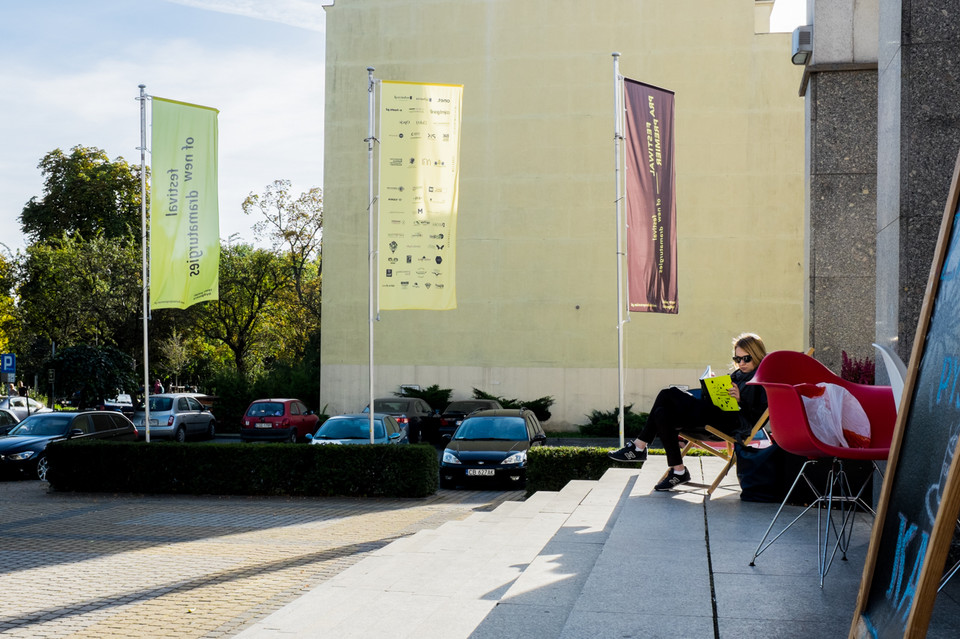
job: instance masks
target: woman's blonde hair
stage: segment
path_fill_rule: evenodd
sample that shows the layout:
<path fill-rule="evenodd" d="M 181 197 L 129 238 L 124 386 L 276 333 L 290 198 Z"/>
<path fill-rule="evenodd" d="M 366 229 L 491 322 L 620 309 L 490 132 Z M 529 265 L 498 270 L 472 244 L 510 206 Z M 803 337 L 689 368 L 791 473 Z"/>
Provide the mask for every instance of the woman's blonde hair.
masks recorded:
<path fill-rule="evenodd" d="M 735 355 L 737 347 L 741 349 L 751 356 L 753 362 L 758 366 L 767 353 L 764 343 L 761 337 L 753 333 L 742 333 L 733 339 L 733 350 Z"/>

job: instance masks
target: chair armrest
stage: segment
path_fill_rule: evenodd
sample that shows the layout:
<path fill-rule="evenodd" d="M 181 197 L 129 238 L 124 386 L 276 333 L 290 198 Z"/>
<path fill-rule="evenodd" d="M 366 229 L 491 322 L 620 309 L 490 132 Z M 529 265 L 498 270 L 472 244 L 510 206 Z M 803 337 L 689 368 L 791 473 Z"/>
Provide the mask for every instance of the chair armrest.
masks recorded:
<path fill-rule="evenodd" d="M 710 425 L 705 425 L 705 430 L 718 439 L 725 441 L 731 444 L 737 443 L 737 439 L 729 435 Z"/>

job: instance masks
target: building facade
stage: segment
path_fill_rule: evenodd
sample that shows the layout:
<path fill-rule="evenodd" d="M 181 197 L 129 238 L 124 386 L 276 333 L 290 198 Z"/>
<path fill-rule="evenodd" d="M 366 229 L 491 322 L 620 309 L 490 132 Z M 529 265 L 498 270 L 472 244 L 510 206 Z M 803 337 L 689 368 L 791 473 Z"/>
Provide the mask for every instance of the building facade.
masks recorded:
<path fill-rule="evenodd" d="M 804 185 L 804 101 L 796 94 L 804 69 L 790 63 L 790 34 L 766 32 L 769 2 L 710 0 L 598 0 L 587 3 L 564 0 L 338 0 L 327 9 L 324 272 L 321 402 L 332 413 L 360 410 L 369 398 L 368 227 L 368 66 L 378 79 L 463 85 L 457 260 L 457 309 L 449 311 L 383 311 L 374 325 L 374 395 L 392 395 L 404 383 L 453 389 L 454 398 L 470 397 L 474 388 L 506 398 L 532 399 L 548 395 L 556 399 L 548 430 L 573 429 L 593 410 L 614 410 L 618 401 L 616 194 L 614 151 L 614 81 L 612 52 L 619 52 L 622 75 L 675 92 L 679 310 L 676 315 L 632 313 L 624 329 L 625 399 L 636 411 L 648 410 L 657 391 L 668 384 L 693 384 L 708 363 L 716 370 L 730 363 L 731 337 L 746 330 L 761 334 L 770 349 L 806 349 L 810 333 Z"/>
<path fill-rule="evenodd" d="M 810 341 L 817 349 L 817 357 L 834 370 L 839 370 L 842 350 L 858 358 L 874 358 L 873 341 L 890 347 L 905 362 L 909 361 L 960 142 L 960 46 L 960 13 L 954 4 L 919 0 L 808 0 L 808 24 L 812 26 L 812 51 L 799 87 L 806 108 L 810 282 Z M 878 379 L 884 380 L 885 370 L 878 366 Z"/>

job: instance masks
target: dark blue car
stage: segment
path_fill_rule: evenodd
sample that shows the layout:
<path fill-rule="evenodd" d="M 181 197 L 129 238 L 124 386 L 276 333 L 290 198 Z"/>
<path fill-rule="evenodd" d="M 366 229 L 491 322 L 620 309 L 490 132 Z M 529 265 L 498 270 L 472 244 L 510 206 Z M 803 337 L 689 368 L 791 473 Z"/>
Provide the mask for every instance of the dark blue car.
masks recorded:
<path fill-rule="evenodd" d="M 130 420 L 118 412 L 93 411 L 67 413 L 57 412 L 35 414 L 23 420 L 5 436 L 0 437 L 0 476 L 6 477 L 17 476 L 46 479 L 48 467 L 45 451 L 49 442 L 78 438 L 105 438 L 132 441 L 138 439 L 138 431 Z"/>

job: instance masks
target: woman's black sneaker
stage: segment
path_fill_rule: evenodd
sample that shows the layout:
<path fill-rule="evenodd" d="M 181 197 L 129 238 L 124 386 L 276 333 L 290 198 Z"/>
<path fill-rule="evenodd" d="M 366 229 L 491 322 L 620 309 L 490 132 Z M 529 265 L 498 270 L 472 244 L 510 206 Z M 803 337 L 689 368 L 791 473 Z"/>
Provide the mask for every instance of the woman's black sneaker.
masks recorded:
<path fill-rule="evenodd" d="M 668 476 L 654 487 L 656 491 L 668 491 L 681 484 L 689 482 L 691 479 L 688 469 L 685 469 L 683 473 L 679 475 L 671 470 L 669 471 Z"/>
<path fill-rule="evenodd" d="M 622 448 L 616 451 L 608 452 L 608 457 L 614 460 L 622 462 L 635 462 L 639 463 L 644 462 L 647 458 L 647 451 L 645 447 L 643 450 L 638 450 L 633 442 L 629 442 Z"/>

